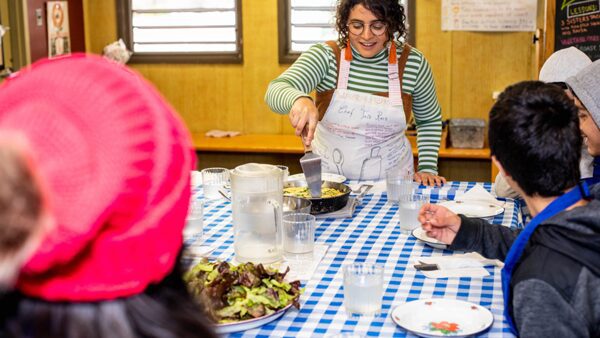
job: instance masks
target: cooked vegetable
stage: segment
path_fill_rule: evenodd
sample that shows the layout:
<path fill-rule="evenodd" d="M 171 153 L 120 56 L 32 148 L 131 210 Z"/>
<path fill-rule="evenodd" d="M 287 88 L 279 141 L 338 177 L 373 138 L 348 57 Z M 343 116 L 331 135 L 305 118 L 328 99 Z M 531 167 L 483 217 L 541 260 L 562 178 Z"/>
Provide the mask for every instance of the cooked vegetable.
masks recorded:
<path fill-rule="evenodd" d="M 289 270 L 289 266 L 285 272 L 281 273 L 274 269 L 266 268 L 261 264 L 246 263 L 234 266 L 226 262 L 210 262 L 205 258 L 185 274 L 184 278 L 190 291 L 204 306 L 207 316 L 217 323 L 223 323 L 234 322 L 259 317 L 270 314 L 291 304 L 299 309 L 300 281 L 287 282 L 283 280 Z"/>
<path fill-rule="evenodd" d="M 312 196 L 310 192 L 308 187 L 287 187 L 283 189 L 284 194 L 304 198 L 311 198 Z M 334 188 L 326 187 L 321 187 L 321 198 L 325 198 L 339 196 L 344 193 Z"/>

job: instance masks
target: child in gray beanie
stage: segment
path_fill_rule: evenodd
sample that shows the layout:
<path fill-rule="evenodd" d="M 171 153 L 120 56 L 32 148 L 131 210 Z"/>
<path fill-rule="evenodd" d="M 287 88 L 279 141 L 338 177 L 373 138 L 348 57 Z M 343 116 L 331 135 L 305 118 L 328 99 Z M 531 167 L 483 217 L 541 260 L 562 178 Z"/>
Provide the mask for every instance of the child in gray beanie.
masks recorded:
<path fill-rule="evenodd" d="M 594 157 L 594 169 L 593 176 L 589 183 L 595 183 L 600 181 L 600 130 L 598 126 L 600 125 L 600 60 L 594 62 L 580 71 L 574 76 L 568 78 L 566 82 L 569 87 L 575 99 L 575 103 L 579 110 L 580 127 L 589 153 Z"/>

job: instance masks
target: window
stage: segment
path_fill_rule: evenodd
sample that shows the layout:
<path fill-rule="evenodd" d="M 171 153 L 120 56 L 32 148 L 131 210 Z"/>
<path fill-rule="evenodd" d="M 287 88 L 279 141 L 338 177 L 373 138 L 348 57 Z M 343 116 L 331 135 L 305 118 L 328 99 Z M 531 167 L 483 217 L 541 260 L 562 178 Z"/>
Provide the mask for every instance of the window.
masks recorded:
<path fill-rule="evenodd" d="M 118 6 L 119 34 L 124 40 L 129 49 L 134 52 L 130 62 L 151 63 L 155 62 L 192 63 L 242 63 L 241 8 L 241 0 L 117 0 Z"/>
<path fill-rule="evenodd" d="M 278 0 L 279 40 L 279 59 L 280 63 L 291 63 L 304 51 L 308 49 L 313 44 L 330 40 L 337 40 L 337 32 L 335 29 L 335 13 L 337 0 Z M 407 9 L 407 22 L 414 22 L 414 0 L 399 0 Z M 409 30 L 408 42 L 414 45 L 414 28 Z"/>

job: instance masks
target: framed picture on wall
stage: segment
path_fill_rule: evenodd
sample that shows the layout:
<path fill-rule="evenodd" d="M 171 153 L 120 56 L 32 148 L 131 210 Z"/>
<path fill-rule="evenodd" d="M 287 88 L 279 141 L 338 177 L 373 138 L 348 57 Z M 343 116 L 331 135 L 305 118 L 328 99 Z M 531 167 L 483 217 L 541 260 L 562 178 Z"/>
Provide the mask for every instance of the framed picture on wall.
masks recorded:
<path fill-rule="evenodd" d="M 62 55 L 69 54 L 71 50 L 71 45 L 69 28 L 68 7 L 68 1 L 47 1 L 47 22 L 48 44 L 48 55 L 50 58 Z"/>

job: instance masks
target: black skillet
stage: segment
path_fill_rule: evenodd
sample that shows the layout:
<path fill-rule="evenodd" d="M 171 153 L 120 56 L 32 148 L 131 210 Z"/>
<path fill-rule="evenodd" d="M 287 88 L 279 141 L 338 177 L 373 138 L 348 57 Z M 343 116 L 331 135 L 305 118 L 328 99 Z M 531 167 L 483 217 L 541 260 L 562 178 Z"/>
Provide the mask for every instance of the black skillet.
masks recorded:
<path fill-rule="evenodd" d="M 337 196 L 320 198 L 309 198 L 312 204 L 310 213 L 314 215 L 332 212 L 342 209 L 348 202 L 349 196 L 352 191 L 350 187 L 346 184 L 329 181 L 323 181 L 322 186 L 338 190 L 343 193 Z M 295 181 L 288 181 L 284 183 L 284 188 L 291 187 L 304 187 L 308 185 L 305 180 L 297 180 Z"/>

